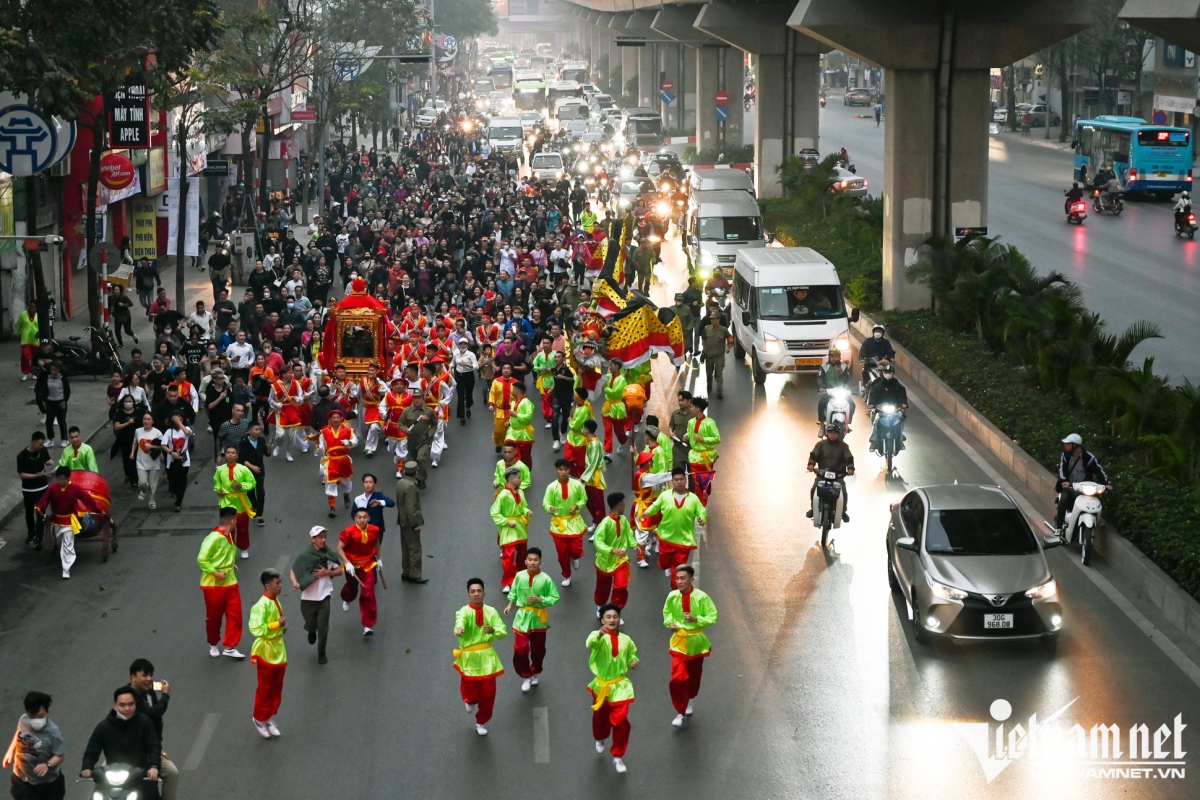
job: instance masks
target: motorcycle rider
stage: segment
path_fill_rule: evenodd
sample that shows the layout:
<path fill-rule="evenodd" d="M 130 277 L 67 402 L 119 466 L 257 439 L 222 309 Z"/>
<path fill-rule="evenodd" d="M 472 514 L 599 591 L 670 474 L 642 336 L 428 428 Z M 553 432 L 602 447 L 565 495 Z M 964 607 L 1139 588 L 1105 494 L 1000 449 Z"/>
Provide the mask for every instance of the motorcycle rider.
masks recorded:
<path fill-rule="evenodd" d="M 1190 196 L 1187 191 L 1183 191 L 1179 196 L 1174 206 L 1174 212 L 1175 224 L 1177 229 L 1187 224 L 1187 218 L 1192 210 Z"/>
<path fill-rule="evenodd" d="M 1083 198 L 1083 191 L 1078 182 L 1072 182 L 1072 188 L 1066 192 L 1066 198 L 1064 206 L 1065 213 L 1070 214 L 1072 205 Z"/>
<path fill-rule="evenodd" d="M 886 360 L 893 361 L 896 357 L 893 346 L 885 336 L 885 326 L 876 322 L 872 329 L 872 337 L 864 341 L 859 351 L 859 357 L 862 364 L 862 370 L 861 379 L 863 386 L 869 389 L 867 382 L 869 363 L 872 360 L 879 362 Z"/>
<path fill-rule="evenodd" d="M 851 381 L 851 376 L 849 365 L 841 360 L 841 352 L 835 347 L 831 347 L 828 353 L 828 362 L 822 365 L 817 377 L 818 397 L 818 404 L 817 413 L 818 421 L 824 420 L 826 409 L 831 399 L 829 390 L 836 388 L 849 388 Z M 855 409 L 855 405 L 852 400 L 849 404 L 848 416 L 845 429 L 849 432 Z"/>
<path fill-rule="evenodd" d="M 1055 520 L 1055 527 L 1064 534 L 1066 515 L 1072 510 L 1078 493 L 1072 488 L 1072 484 L 1087 481 L 1103 484 L 1110 492 L 1113 488 L 1101 465 L 1093 453 L 1084 449 L 1082 437 L 1075 432 L 1062 439 L 1063 446 L 1058 473 L 1058 486 L 1059 496 Z"/>
<path fill-rule="evenodd" d="M 843 506 L 842 521 L 848 523 L 850 519 L 846 510 L 848 506 L 848 495 L 843 475 L 853 475 L 855 470 L 853 455 L 849 447 L 842 439 L 842 429 L 836 425 L 832 425 L 827 428 L 825 438 L 819 441 L 810 454 L 806 468 L 810 472 L 815 472 L 816 476 L 808 494 L 811 499 L 821 475 L 825 471 L 833 471 L 839 474 L 838 482 L 841 487 Z M 814 510 L 811 506 L 805 517 L 813 518 Z"/>
<path fill-rule="evenodd" d="M 1111 176 L 1103 185 L 1101 194 L 1099 199 L 1102 207 L 1110 208 L 1115 207 L 1116 199 L 1122 194 L 1122 187 L 1119 180 L 1109 169 L 1107 174 Z"/>
<path fill-rule="evenodd" d="M 880 380 L 876 381 L 869 391 L 867 400 L 868 410 L 873 412 L 879 405 L 888 404 L 894 405 L 900 412 L 908 408 L 907 389 L 896 379 L 894 366 L 886 361 L 879 364 Z M 873 414 L 873 424 L 870 442 L 870 449 L 874 452 L 879 453 L 878 424 L 878 416 Z M 901 442 L 903 442 L 903 415 L 901 415 Z"/>

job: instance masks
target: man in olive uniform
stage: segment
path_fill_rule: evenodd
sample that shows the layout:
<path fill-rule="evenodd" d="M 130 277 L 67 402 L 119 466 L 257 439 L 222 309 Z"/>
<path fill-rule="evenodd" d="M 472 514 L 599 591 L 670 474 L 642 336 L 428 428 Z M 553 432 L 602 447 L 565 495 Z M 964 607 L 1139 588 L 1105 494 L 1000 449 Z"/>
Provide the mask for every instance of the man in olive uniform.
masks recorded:
<path fill-rule="evenodd" d="M 732 347 L 732 338 L 729 330 L 724 323 L 723 316 L 718 313 L 710 316 L 708 323 L 702 327 L 702 356 L 705 361 L 707 385 L 711 394 L 715 386 L 717 397 L 723 399 L 723 372 L 725 364 L 725 355 Z"/>
<path fill-rule="evenodd" d="M 695 413 L 691 405 L 691 393 L 686 390 L 681 390 L 677 393 L 678 407 L 672 411 L 669 423 L 669 433 L 674 443 L 672 467 L 681 466 L 686 466 L 689 447 L 688 443 L 683 439 L 688 423 L 695 418 Z"/>
<path fill-rule="evenodd" d="M 648 240 L 639 244 L 635 252 L 633 261 L 636 278 L 636 284 L 642 292 L 648 294 L 654 259 L 654 253 L 651 244 Z"/>
<path fill-rule="evenodd" d="M 687 358 L 692 342 L 692 336 L 691 332 L 695 321 L 691 306 L 686 302 L 683 293 L 677 293 L 674 298 L 675 302 L 672 309 L 680 321 L 683 337 L 685 356 Z"/>
<path fill-rule="evenodd" d="M 424 391 L 413 392 L 412 404 L 401 415 L 397 424 L 407 433 L 408 456 L 418 464 L 416 485 L 420 489 L 426 489 L 426 480 L 431 462 L 431 449 L 437 425 L 434 410 L 425 404 Z"/>
<path fill-rule="evenodd" d="M 419 584 L 426 584 L 429 580 L 422 577 L 422 563 L 423 553 L 421 539 L 421 532 L 424 522 L 419 491 L 415 478 L 419 467 L 417 461 L 405 461 L 403 468 L 403 476 L 397 483 L 396 490 L 397 522 L 401 530 L 402 566 L 402 581 Z"/>

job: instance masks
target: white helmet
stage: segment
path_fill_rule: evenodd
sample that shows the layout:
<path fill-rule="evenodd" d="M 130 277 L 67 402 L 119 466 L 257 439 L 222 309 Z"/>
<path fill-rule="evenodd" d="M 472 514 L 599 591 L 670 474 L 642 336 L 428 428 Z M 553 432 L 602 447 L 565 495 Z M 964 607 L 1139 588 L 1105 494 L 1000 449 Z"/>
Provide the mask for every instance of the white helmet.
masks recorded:
<path fill-rule="evenodd" d="M 1082 446 L 1083 442 L 1082 438 L 1079 434 L 1073 433 L 1063 439 L 1061 443 L 1068 444 L 1073 444 L 1078 446 Z"/>

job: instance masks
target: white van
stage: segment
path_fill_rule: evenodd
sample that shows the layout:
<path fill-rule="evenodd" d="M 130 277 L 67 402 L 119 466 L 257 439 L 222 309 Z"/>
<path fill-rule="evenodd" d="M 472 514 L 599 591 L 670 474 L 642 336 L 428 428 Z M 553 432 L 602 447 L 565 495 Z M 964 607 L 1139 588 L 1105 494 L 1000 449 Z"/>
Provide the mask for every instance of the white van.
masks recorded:
<path fill-rule="evenodd" d="M 740 169 L 693 169 L 688 179 L 688 191 L 690 195 L 702 191 L 735 190 L 744 191 L 754 195 L 755 189 L 753 181 L 747 172 Z"/>
<path fill-rule="evenodd" d="M 764 248 L 766 244 L 760 208 L 754 196 L 740 190 L 724 190 L 696 192 L 693 196 L 683 228 L 686 247 L 697 277 L 707 281 L 715 267 L 731 267 L 739 251 L 749 248 Z"/>
<path fill-rule="evenodd" d="M 827 360 L 830 347 L 837 346 L 844 362 L 850 363 L 849 322 L 858 320 L 859 312 L 856 307 L 848 317 L 838 274 L 833 265 L 813 249 L 804 247 L 770 248 L 738 250 L 735 263 L 731 307 L 732 330 L 738 359 L 750 354 L 755 383 L 763 384 L 767 373 L 794 373 L 817 372 Z"/>
<path fill-rule="evenodd" d="M 490 120 L 488 132 L 488 141 L 493 153 L 510 153 L 522 151 L 524 144 L 523 131 L 520 119 L 516 117 L 495 117 Z"/>

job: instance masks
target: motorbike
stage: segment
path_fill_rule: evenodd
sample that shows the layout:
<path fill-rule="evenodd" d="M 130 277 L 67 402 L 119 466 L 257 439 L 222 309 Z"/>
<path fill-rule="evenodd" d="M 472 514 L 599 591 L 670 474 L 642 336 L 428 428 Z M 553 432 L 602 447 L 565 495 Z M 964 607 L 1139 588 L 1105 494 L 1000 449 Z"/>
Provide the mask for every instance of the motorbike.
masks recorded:
<path fill-rule="evenodd" d="M 1086 209 L 1086 202 L 1081 198 L 1070 201 L 1066 211 L 1068 224 L 1082 224 L 1083 220 L 1087 218 Z M 1064 196 L 1068 193 L 1064 191 Z"/>
<path fill-rule="evenodd" d="M 1186 235 L 1189 239 L 1193 239 L 1198 228 L 1195 214 L 1192 210 L 1189 204 L 1180 212 L 1175 215 L 1175 232 L 1177 236 Z"/>
<path fill-rule="evenodd" d="M 1107 490 L 1104 485 L 1089 481 L 1072 483 L 1071 488 L 1077 493 L 1072 509 L 1066 519 L 1062 529 L 1056 529 L 1048 520 L 1046 524 L 1060 536 L 1064 544 L 1073 544 L 1077 538 L 1080 545 L 1081 563 L 1085 566 L 1089 565 L 1094 547 L 1095 533 L 1101 521 L 1102 504 L 1099 497 Z"/>
<path fill-rule="evenodd" d="M 834 388 L 828 390 L 830 399 L 826 406 L 823 419 L 818 420 L 818 437 L 824 438 L 827 427 L 834 426 L 847 433 L 852 400 L 850 399 L 851 391 L 845 388 Z"/>
<path fill-rule="evenodd" d="M 92 349 L 80 344 L 82 336 L 70 336 L 66 342 L 57 339 L 51 341 L 55 359 L 63 364 L 65 373 L 69 376 L 87 375 L 107 377 L 123 370 L 123 365 L 114 340 L 108 330 L 100 331 L 89 326 L 86 330 L 92 337 Z"/>
<path fill-rule="evenodd" d="M 840 528 L 844 507 L 844 495 L 840 481 L 844 474 L 834 470 L 818 470 L 818 479 L 812 495 L 813 525 L 821 530 L 821 547 L 826 548 L 830 530 Z"/>
<path fill-rule="evenodd" d="M 887 472 L 892 473 L 894 458 L 904 447 L 903 426 L 903 411 L 893 404 L 882 404 L 876 408 L 871 421 L 879 425 L 879 450 L 885 459 Z"/>
<path fill-rule="evenodd" d="M 826 96 L 823 92 L 819 98 L 819 103 L 821 108 L 825 108 L 827 100 Z"/>
<path fill-rule="evenodd" d="M 94 767 L 91 771 L 91 778 L 82 778 L 76 782 L 92 780 L 95 785 L 94 797 L 104 798 L 108 800 L 137 800 L 144 795 L 143 784 L 149 782 L 145 771 L 126 764 L 112 763 Z M 161 778 L 155 781 L 158 785 L 157 796 L 161 796 Z"/>
<path fill-rule="evenodd" d="M 864 367 L 865 381 L 860 378 L 860 396 L 866 398 L 871 388 L 879 378 L 878 359 L 870 358 L 866 360 Z"/>
<path fill-rule="evenodd" d="M 718 286 L 709 290 L 706 302 L 706 306 L 716 304 L 719 312 L 728 320 L 729 300 L 728 295 L 725 288 Z"/>
<path fill-rule="evenodd" d="M 1105 211 L 1111 212 L 1114 216 L 1118 216 L 1123 212 L 1124 208 L 1123 197 L 1121 193 L 1110 193 L 1106 198 L 1102 189 L 1095 189 L 1093 195 L 1093 206 L 1095 211 L 1099 214 Z"/>

